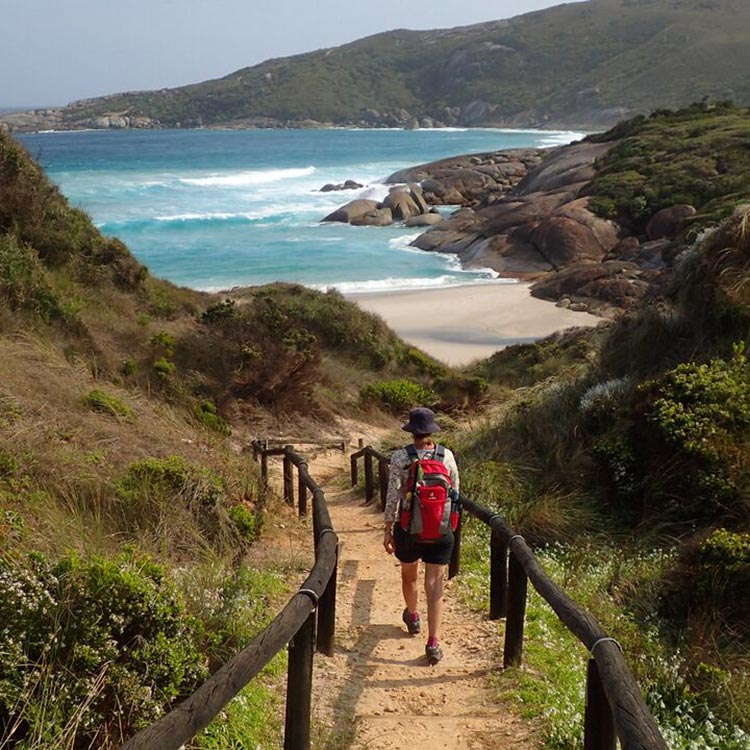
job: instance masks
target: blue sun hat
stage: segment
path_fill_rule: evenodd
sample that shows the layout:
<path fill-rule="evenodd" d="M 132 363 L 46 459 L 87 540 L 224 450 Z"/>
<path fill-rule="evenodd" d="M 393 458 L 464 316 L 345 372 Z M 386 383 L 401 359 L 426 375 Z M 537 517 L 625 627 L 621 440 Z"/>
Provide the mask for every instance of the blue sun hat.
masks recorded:
<path fill-rule="evenodd" d="M 425 407 L 419 407 L 412 409 L 409 413 L 409 420 L 401 429 L 407 432 L 418 435 L 423 435 L 432 434 L 440 431 L 440 428 L 435 421 L 435 415 L 433 411 Z"/>

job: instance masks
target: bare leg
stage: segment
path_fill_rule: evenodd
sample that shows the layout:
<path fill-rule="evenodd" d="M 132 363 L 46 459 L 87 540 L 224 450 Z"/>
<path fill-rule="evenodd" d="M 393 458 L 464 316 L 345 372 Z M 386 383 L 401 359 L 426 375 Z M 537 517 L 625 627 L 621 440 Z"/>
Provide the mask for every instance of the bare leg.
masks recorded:
<path fill-rule="evenodd" d="M 417 611 L 418 601 L 418 590 L 417 585 L 419 562 L 413 563 L 401 563 L 401 572 L 403 597 L 407 608 L 410 613 Z"/>
<path fill-rule="evenodd" d="M 443 600 L 443 581 L 447 565 L 425 564 L 425 591 L 427 600 L 428 622 L 428 634 L 430 638 L 439 639 L 442 618 Z"/>

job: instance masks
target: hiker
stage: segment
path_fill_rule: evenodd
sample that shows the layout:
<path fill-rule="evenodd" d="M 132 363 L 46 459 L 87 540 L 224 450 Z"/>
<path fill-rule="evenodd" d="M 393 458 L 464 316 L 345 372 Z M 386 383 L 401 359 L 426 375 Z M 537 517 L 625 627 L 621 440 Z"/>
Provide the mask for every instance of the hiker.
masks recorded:
<path fill-rule="evenodd" d="M 453 452 L 433 442 L 432 435 L 440 430 L 431 409 L 421 407 L 410 410 L 409 420 L 401 429 L 413 434 L 413 444 L 396 450 L 391 455 L 389 480 L 384 517 L 384 549 L 389 554 L 394 554 L 401 564 L 402 591 L 406 606 L 401 617 L 410 635 L 421 633 L 421 620 L 418 610 L 418 585 L 419 559 L 425 563 L 425 591 L 427 603 L 428 638 L 425 651 L 429 663 L 434 666 L 443 656 L 439 642 L 443 601 L 443 580 L 453 550 L 459 485 L 458 471 Z M 448 504 L 445 514 L 450 519 L 441 518 L 442 509 L 427 511 L 434 516 L 419 517 L 421 504 L 416 501 L 423 484 L 446 486 L 442 496 Z M 440 489 L 434 495 L 441 498 Z M 421 481 L 419 475 L 427 480 Z"/>

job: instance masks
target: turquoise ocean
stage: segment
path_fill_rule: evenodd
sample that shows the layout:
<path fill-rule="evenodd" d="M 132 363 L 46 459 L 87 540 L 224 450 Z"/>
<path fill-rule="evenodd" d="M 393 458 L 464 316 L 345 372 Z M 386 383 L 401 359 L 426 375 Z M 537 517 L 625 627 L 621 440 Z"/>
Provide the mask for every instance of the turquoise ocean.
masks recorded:
<path fill-rule="evenodd" d="M 361 197 L 380 199 L 388 193 L 384 179 L 395 170 L 453 155 L 510 148 L 561 145 L 581 137 L 581 133 L 479 129 L 393 130 L 330 129 L 322 130 L 199 130 L 55 132 L 21 136 L 21 141 L 73 204 L 84 209 L 104 234 L 119 237 L 154 274 L 181 285 L 208 291 L 284 280 L 318 288 L 336 287 L 345 293 L 483 283 L 496 275 L 488 270 L 464 271 L 453 256 L 427 253 L 408 246 L 421 230 L 398 227 L 356 227 L 319 221 L 346 201 Z M 361 190 L 321 193 L 322 185 L 352 179 L 364 185 Z"/>

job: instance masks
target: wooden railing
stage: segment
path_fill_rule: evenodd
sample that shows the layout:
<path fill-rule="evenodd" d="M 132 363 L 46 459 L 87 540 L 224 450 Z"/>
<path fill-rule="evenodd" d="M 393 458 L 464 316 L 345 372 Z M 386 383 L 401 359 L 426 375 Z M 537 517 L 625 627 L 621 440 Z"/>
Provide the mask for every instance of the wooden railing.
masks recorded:
<path fill-rule="evenodd" d="M 267 484 L 269 456 L 283 456 L 285 500 L 293 505 L 293 468 L 297 469 L 301 512 L 307 513 L 307 495 L 311 492 L 315 562 L 305 581 L 270 625 L 245 648 L 220 668 L 189 697 L 161 719 L 136 735 L 123 745 L 121 750 L 177 750 L 210 723 L 219 713 L 260 671 L 268 662 L 289 644 L 284 745 L 285 750 L 309 750 L 313 656 L 315 650 L 329 656 L 333 654 L 334 644 L 338 550 L 338 537 L 333 529 L 323 491 L 309 475 L 307 463 L 290 445 L 280 448 L 269 448 L 258 443 L 253 445 L 255 456 L 261 460 L 263 479 Z M 335 445 L 345 451 L 345 445 Z"/>
<path fill-rule="evenodd" d="M 520 665 L 522 660 L 528 580 L 563 622 L 591 654 L 588 660 L 584 725 L 584 750 L 613 750 L 618 737 L 623 750 L 667 750 L 667 746 L 645 702 L 617 641 L 606 634 L 592 616 L 575 602 L 549 578 L 529 546 L 500 516 L 461 495 L 461 507 L 491 528 L 490 555 L 489 616 L 491 620 L 506 618 L 503 654 L 503 668 Z M 356 460 L 365 459 L 365 497 L 374 497 L 375 488 L 373 471 L 367 469 L 368 461 L 378 460 L 381 466 L 383 454 L 368 446 L 352 455 L 352 484 L 357 482 Z M 460 544 L 451 565 L 454 575 L 460 567 Z"/>
<path fill-rule="evenodd" d="M 353 487 L 357 485 L 359 480 L 358 463 L 359 459 L 363 459 L 365 482 L 365 504 L 371 504 L 375 498 L 374 467 L 377 462 L 378 488 L 380 501 L 380 509 L 384 511 L 386 500 L 390 458 L 369 445 L 365 447 L 359 445 L 360 450 L 352 455 L 350 459 L 351 482 Z"/>

